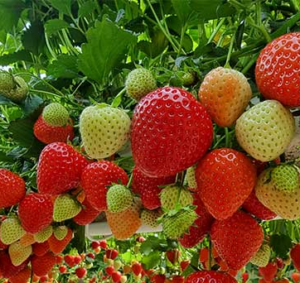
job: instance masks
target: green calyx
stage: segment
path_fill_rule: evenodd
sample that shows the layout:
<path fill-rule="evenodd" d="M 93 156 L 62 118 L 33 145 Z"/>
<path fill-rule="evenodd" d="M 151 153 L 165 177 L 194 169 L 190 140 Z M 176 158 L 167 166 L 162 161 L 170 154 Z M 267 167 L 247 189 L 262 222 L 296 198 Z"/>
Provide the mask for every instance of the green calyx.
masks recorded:
<path fill-rule="evenodd" d="M 275 185 L 278 190 L 289 192 L 293 192 L 294 191 L 298 188 L 299 184 L 299 173 L 295 165 L 284 164 L 276 167 L 271 171 L 271 178 Z"/>

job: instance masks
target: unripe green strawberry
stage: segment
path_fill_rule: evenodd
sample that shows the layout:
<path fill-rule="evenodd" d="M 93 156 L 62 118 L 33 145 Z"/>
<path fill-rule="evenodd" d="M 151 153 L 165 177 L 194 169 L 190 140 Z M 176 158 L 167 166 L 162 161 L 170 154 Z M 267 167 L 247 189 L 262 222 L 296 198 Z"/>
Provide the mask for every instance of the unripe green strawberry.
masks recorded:
<path fill-rule="evenodd" d="M 56 239 L 61 241 L 62 240 L 67 236 L 68 232 L 68 227 L 64 226 L 58 226 L 60 227 L 55 227 L 53 233 Z"/>
<path fill-rule="evenodd" d="M 42 243 L 48 240 L 51 236 L 53 232 L 53 227 L 50 225 L 41 231 L 35 234 L 34 233 L 34 238 L 37 243 Z"/>
<path fill-rule="evenodd" d="M 14 78 L 15 83 L 15 87 L 10 91 L 7 97 L 9 97 L 12 101 L 19 102 L 20 102 L 26 98 L 28 91 L 28 86 L 26 82 L 25 82 L 23 78 L 16 76 Z"/>
<path fill-rule="evenodd" d="M 196 190 L 197 188 L 196 178 L 195 173 L 196 166 L 191 166 L 193 167 L 189 167 L 186 171 L 185 179 L 185 183 L 188 185 L 189 189 Z"/>
<path fill-rule="evenodd" d="M 197 214 L 191 209 L 182 209 L 173 215 L 167 215 L 163 217 L 162 223 L 163 231 L 166 236 L 171 239 L 178 239 L 184 235 L 197 218 Z"/>
<path fill-rule="evenodd" d="M 182 207 L 193 204 L 193 197 L 191 193 L 187 190 L 177 185 L 167 185 L 161 192 L 160 198 L 161 202 L 161 207 L 165 210 L 170 210 L 175 209 L 177 203 Z"/>
<path fill-rule="evenodd" d="M 123 211 L 127 209 L 131 206 L 133 198 L 129 189 L 122 185 L 115 185 L 108 189 L 106 198 L 108 210 L 111 212 L 119 212 Z"/>
<path fill-rule="evenodd" d="M 134 99 L 138 101 L 143 97 L 149 93 L 157 88 L 156 83 L 156 81 L 152 74 L 149 70 L 143 68 L 140 68 L 133 70 L 129 73 L 125 83 L 126 90 L 129 95 Z"/>
<path fill-rule="evenodd" d="M 238 141 L 242 148 L 254 158 L 260 161 L 266 162 L 275 159 L 283 153 L 293 138 L 295 130 L 295 121 L 290 111 L 283 106 L 278 101 L 272 100 L 267 100 L 256 105 L 240 116 L 236 123 L 235 133 Z"/>
<path fill-rule="evenodd" d="M 58 103 L 51 103 L 45 107 L 42 114 L 43 119 L 48 125 L 60 127 L 61 126 L 65 126 L 67 123 L 69 119 L 69 114 L 66 108 L 60 104 Z"/>
<path fill-rule="evenodd" d="M 184 86 L 189 86 L 193 84 L 194 84 L 195 80 L 195 74 L 196 76 L 195 72 L 185 72 L 183 76 L 182 77 L 182 81 Z"/>
<path fill-rule="evenodd" d="M 271 173 L 271 177 L 274 182 L 277 189 L 289 192 L 295 191 L 297 189 L 299 181 L 299 175 L 298 171 L 295 166 L 287 164 L 283 164 L 274 168 Z"/>
<path fill-rule="evenodd" d="M 32 247 L 31 245 L 27 246 L 26 247 L 21 244 L 20 241 L 16 241 L 18 242 L 15 242 L 10 245 L 8 250 L 11 261 L 14 266 L 18 266 L 28 259 L 32 252 Z"/>
<path fill-rule="evenodd" d="M 53 220 L 57 222 L 61 222 L 66 220 L 71 219 L 77 215 L 81 210 L 82 209 L 78 202 L 71 196 L 68 194 L 60 194 L 55 200 L 54 205 Z"/>
<path fill-rule="evenodd" d="M 255 255 L 251 258 L 250 262 L 255 265 L 259 267 L 264 267 L 268 265 L 271 254 L 271 250 L 268 244 L 263 244 Z"/>
<path fill-rule="evenodd" d="M 87 154 L 94 159 L 102 159 L 110 156 L 117 152 L 125 144 L 129 137 L 131 120 L 124 110 L 115 108 L 104 104 L 86 107 L 81 114 L 80 119 L 79 127 L 84 147 Z"/>
<path fill-rule="evenodd" d="M 8 217 L 2 222 L 1 226 L 0 235 L 1 242 L 7 245 L 9 245 L 18 240 L 26 233 L 24 229 L 22 227 L 18 218 L 16 217 Z"/>
<path fill-rule="evenodd" d="M 4 71 L 0 71 L 0 94 L 7 96 L 8 93 L 15 87 L 15 83 L 13 77 L 10 73 Z"/>
<path fill-rule="evenodd" d="M 271 177 L 271 168 L 268 169 L 263 171 L 260 175 L 257 181 L 255 189 L 256 195 L 258 199 L 262 204 L 282 218 L 288 220 L 295 220 L 300 218 L 300 208 L 299 204 L 300 194 L 300 187 L 299 182 L 297 188 L 293 191 L 288 191 L 277 188 L 275 183 Z"/>
<path fill-rule="evenodd" d="M 142 211 L 141 216 L 142 223 L 145 225 L 147 225 L 153 228 L 155 228 L 159 225 L 157 221 L 161 214 L 159 211 L 155 210 L 146 210 L 146 209 Z"/>

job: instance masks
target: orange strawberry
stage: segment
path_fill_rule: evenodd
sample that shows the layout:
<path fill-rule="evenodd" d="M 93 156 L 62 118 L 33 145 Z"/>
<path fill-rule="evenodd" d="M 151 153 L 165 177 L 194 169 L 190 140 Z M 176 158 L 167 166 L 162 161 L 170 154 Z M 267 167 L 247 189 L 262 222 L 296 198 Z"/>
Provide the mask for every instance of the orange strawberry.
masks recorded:
<path fill-rule="evenodd" d="M 58 254 L 62 252 L 64 252 L 63 251 L 72 239 L 73 235 L 73 232 L 69 227 L 68 232 L 64 239 L 60 241 L 61 240 L 57 240 L 53 233 L 50 238 L 48 240 L 49 248 L 53 253 Z"/>
<path fill-rule="evenodd" d="M 31 260 L 31 264 L 33 272 L 38 276 L 42 276 L 47 275 L 48 272 L 52 269 L 56 262 L 56 260 L 55 255 L 51 252 L 47 252 L 46 254 L 40 257 L 34 255 Z"/>
<path fill-rule="evenodd" d="M 73 219 L 74 222 L 80 225 L 86 225 L 94 221 L 95 219 L 101 212 L 100 212 L 94 208 L 93 207 L 88 201 L 89 200 L 85 199 L 84 200 L 82 203 L 83 208 L 82 209 Z"/>
<path fill-rule="evenodd" d="M 21 237 L 20 242 L 21 245 L 25 247 L 26 247 L 33 244 L 34 243 L 35 243 L 34 235 L 32 234 L 26 233 L 25 235 Z"/>
<path fill-rule="evenodd" d="M 203 82 L 199 90 L 199 97 L 200 101 L 206 109 L 214 122 L 221 127 L 229 127 L 236 121 L 246 108 L 252 96 L 252 92 L 249 84 L 245 76 L 236 70 L 219 67 L 209 72 L 205 77 Z"/>
<path fill-rule="evenodd" d="M 15 275 L 9 278 L 9 282 L 12 283 L 27 283 L 31 275 L 31 270 L 28 266 L 26 267 Z"/>

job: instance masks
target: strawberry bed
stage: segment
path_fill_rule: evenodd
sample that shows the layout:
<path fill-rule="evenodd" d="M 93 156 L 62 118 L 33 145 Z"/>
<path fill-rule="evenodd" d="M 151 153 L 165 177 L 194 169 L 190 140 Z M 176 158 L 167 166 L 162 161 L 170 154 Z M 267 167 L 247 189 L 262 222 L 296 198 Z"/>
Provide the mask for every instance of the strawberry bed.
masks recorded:
<path fill-rule="evenodd" d="M 224 1 L 212 0 L 114 0 L 0 0 L 0 283 L 127 282 L 175 283 L 300 282 L 300 193 L 299 172 L 300 42 L 300 4 L 298 0 L 228 0 Z"/>

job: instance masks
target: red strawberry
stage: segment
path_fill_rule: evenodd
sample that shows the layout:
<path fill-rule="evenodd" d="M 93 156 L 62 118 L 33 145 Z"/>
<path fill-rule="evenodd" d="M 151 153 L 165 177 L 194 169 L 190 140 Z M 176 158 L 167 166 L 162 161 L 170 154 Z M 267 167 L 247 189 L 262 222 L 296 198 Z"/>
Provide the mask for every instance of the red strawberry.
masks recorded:
<path fill-rule="evenodd" d="M 83 208 L 82 209 L 73 219 L 73 221 L 79 225 L 86 225 L 92 223 L 100 213 L 98 210 L 94 209 L 92 205 L 89 203 L 87 199 L 85 199 L 82 204 Z"/>
<path fill-rule="evenodd" d="M 300 273 L 296 272 L 295 272 L 291 274 L 291 277 L 295 283 L 299 283 L 300 281 Z"/>
<path fill-rule="evenodd" d="M 78 278 L 83 278 L 87 273 L 87 272 L 86 268 L 80 267 L 76 269 L 75 272 Z"/>
<path fill-rule="evenodd" d="M 245 201 L 242 206 L 246 211 L 253 215 L 262 220 L 269 220 L 274 219 L 277 215 L 262 204 L 258 199 L 255 194 L 255 193 L 254 189 L 249 196 Z"/>
<path fill-rule="evenodd" d="M 116 271 L 112 273 L 112 281 L 116 283 L 120 282 L 122 274 L 118 271 Z"/>
<path fill-rule="evenodd" d="M 193 247 L 203 240 L 205 236 L 209 231 L 211 226 L 214 219 L 207 211 L 203 203 L 198 195 L 194 194 L 194 199 L 193 203 L 196 207 L 195 212 L 197 213 L 198 217 L 194 222 L 194 224 L 189 228 L 189 232 L 185 234 L 184 235 L 179 241 L 182 246 L 186 248 L 190 248 Z"/>
<path fill-rule="evenodd" d="M 180 251 L 177 249 L 173 249 L 175 250 L 170 250 L 166 251 L 166 256 L 167 258 L 173 265 L 177 263 L 180 255 Z"/>
<path fill-rule="evenodd" d="M 82 259 L 81 260 L 81 256 L 78 255 L 74 257 L 74 262 L 75 264 L 79 264 L 80 263 Z"/>
<path fill-rule="evenodd" d="M 199 261 L 202 263 L 207 262 L 205 261 L 209 260 L 209 249 L 207 248 L 203 248 L 200 250 L 199 257 Z"/>
<path fill-rule="evenodd" d="M 55 142 L 66 142 L 69 140 L 73 140 L 74 136 L 72 121 L 70 121 L 70 123 L 65 126 L 52 126 L 48 124 L 43 120 L 42 116 L 41 114 L 36 122 L 35 121 L 34 128 L 34 134 L 37 139 L 42 142 L 46 144 L 49 144 Z"/>
<path fill-rule="evenodd" d="M 63 263 L 63 256 L 61 255 L 56 255 L 56 264 L 57 264 L 59 265 Z"/>
<path fill-rule="evenodd" d="M 112 275 L 114 271 L 115 271 L 113 266 L 107 266 L 105 269 L 106 274 L 111 275 Z"/>
<path fill-rule="evenodd" d="M 277 272 L 277 264 L 275 263 L 271 263 L 271 262 L 265 267 L 259 267 L 259 273 L 263 278 L 264 280 L 268 282 L 272 281 L 275 277 Z"/>
<path fill-rule="evenodd" d="M 155 274 L 155 275 L 151 277 L 150 281 L 153 283 L 164 283 L 165 281 L 166 276 L 162 274 Z"/>
<path fill-rule="evenodd" d="M 4 278 L 9 278 L 15 275 L 22 270 L 23 270 L 28 263 L 28 261 L 26 261 L 20 265 L 18 266 L 14 266 L 11 261 L 10 257 L 7 251 L 0 251 L 0 272 Z"/>
<path fill-rule="evenodd" d="M 49 250 L 49 246 L 48 241 L 46 241 L 42 243 L 37 243 L 33 244 L 32 249 L 33 247 L 33 253 L 38 256 L 42 256 L 46 254 Z"/>
<path fill-rule="evenodd" d="M 47 275 L 48 272 L 52 269 L 56 262 L 55 255 L 51 252 L 47 252 L 46 254 L 40 257 L 33 255 L 31 259 L 31 264 L 33 272 L 38 276 L 42 276 Z"/>
<path fill-rule="evenodd" d="M 62 240 L 58 240 L 53 233 L 50 238 L 48 240 L 49 247 L 52 252 L 56 254 L 62 253 L 63 251 L 72 239 L 73 235 L 73 231 L 69 228 L 68 227 L 68 232 L 64 239 Z"/>
<path fill-rule="evenodd" d="M 91 244 L 91 248 L 93 249 L 97 249 L 100 245 L 101 244 L 97 241 L 93 241 Z"/>
<path fill-rule="evenodd" d="M 39 192 L 54 195 L 60 194 L 78 186 L 80 181 L 82 170 L 88 165 L 88 161 L 80 154 L 74 150 L 71 146 L 61 142 L 57 142 L 48 145 L 44 148 L 40 155 L 37 174 L 37 183 Z"/>
<path fill-rule="evenodd" d="M 190 262 L 189 260 L 184 260 L 180 262 L 181 273 L 182 271 L 183 273 L 188 266 L 189 266 Z"/>
<path fill-rule="evenodd" d="M 111 259 L 114 260 L 118 255 L 118 251 L 114 249 L 107 249 L 105 252 L 106 257 L 107 259 Z"/>
<path fill-rule="evenodd" d="M 8 170 L 0 168 L 0 209 L 12 206 L 18 203 L 25 195 L 25 183 L 23 179 L 16 174 Z"/>
<path fill-rule="evenodd" d="M 178 275 L 173 275 L 171 278 L 171 282 L 174 283 L 184 283 L 185 279 L 184 281 L 184 276 Z"/>
<path fill-rule="evenodd" d="M 27 265 L 26 267 L 15 275 L 9 278 L 9 282 L 12 283 L 27 283 L 29 281 L 31 274 L 31 270 Z"/>
<path fill-rule="evenodd" d="M 256 170 L 250 159 L 242 153 L 232 149 L 226 148 L 222 148 L 213 150 L 200 161 L 196 169 L 196 178 L 198 190 L 200 197 L 208 211 L 212 216 L 219 220 L 225 219 L 233 215 L 244 202 L 250 194 L 253 189 L 256 182 Z"/>
<path fill-rule="evenodd" d="M 219 282 L 226 283 L 237 283 L 237 282 L 234 278 L 229 275 L 228 274 L 215 271 L 198 271 L 191 274 L 186 278 L 185 283 L 200 283 L 198 282 L 205 283 Z"/>
<path fill-rule="evenodd" d="M 128 181 L 128 177 L 125 171 L 121 168 L 112 162 L 103 160 L 103 161 L 96 162 L 88 165 L 82 173 L 81 184 L 85 192 L 87 200 L 93 207 L 99 211 L 107 210 L 106 198 L 107 186 L 120 182 L 124 185 L 126 185 Z"/>
<path fill-rule="evenodd" d="M 70 267 L 73 267 L 75 264 L 75 259 L 74 261 L 75 257 L 72 255 L 65 255 L 64 258 L 65 263 Z"/>
<path fill-rule="evenodd" d="M 19 205 L 18 209 L 18 213 L 22 226 L 26 232 L 33 234 L 37 233 L 47 227 L 52 223 L 53 211 L 53 203 L 50 195 L 35 193 L 30 193 L 22 199 Z"/>
<path fill-rule="evenodd" d="M 140 263 L 136 262 L 133 264 L 132 265 L 132 271 L 137 277 L 142 271 L 142 265 Z"/>
<path fill-rule="evenodd" d="M 175 179 L 175 176 L 165 177 L 152 178 L 147 176 L 140 171 L 136 166 L 133 170 L 133 179 L 131 187 L 133 192 L 138 193 L 140 194 L 141 200 L 144 207 L 150 210 L 152 210 L 157 208 L 161 206 L 160 197 L 159 195 L 162 189 L 161 185 L 165 185 L 169 184 L 174 183 Z"/>
<path fill-rule="evenodd" d="M 300 31 L 283 35 L 269 43 L 261 52 L 257 60 L 255 72 L 256 82 L 259 90 L 266 99 L 275 99 L 287 106 L 296 107 L 300 106 L 300 92 L 299 87 L 300 81 L 299 74 L 300 62 L 299 58 L 300 44 Z"/>
<path fill-rule="evenodd" d="M 100 246 L 102 249 L 106 249 L 107 248 L 107 244 L 106 240 L 100 240 L 99 242 Z"/>
<path fill-rule="evenodd" d="M 291 250 L 290 254 L 293 264 L 298 271 L 300 271 L 300 243 L 299 243 L 295 245 Z"/>
<path fill-rule="evenodd" d="M 63 274 L 64 273 L 67 271 L 67 267 L 63 265 L 62 264 L 59 268 L 59 272 Z"/>
<path fill-rule="evenodd" d="M 249 274 L 245 272 L 242 274 L 242 278 L 243 282 L 244 283 L 248 280 L 249 276 Z"/>
<path fill-rule="evenodd" d="M 184 170 L 196 163 L 206 152 L 212 143 L 213 133 L 212 121 L 203 106 L 188 92 L 182 89 L 173 87 L 162 87 L 150 93 L 140 100 L 134 111 L 132 122 L 131 142 L 133 158 L 137 167 L 145 174 L 151 177 L 158 177 L 175 175 L 176 173 Z"/>
<path fill-rule="evenodd" d="M 219 255 L 227 264 L 230 269 L 238 270 L 248 263 L 249 260 L 254 256 L 261 246 L 263 239 L 263 231 L 261 227 L 250 215 L 238 210 L 232 217 L 222 221 L 218 220 L 213 223 L 211 230 L 211 239 Z"/>

